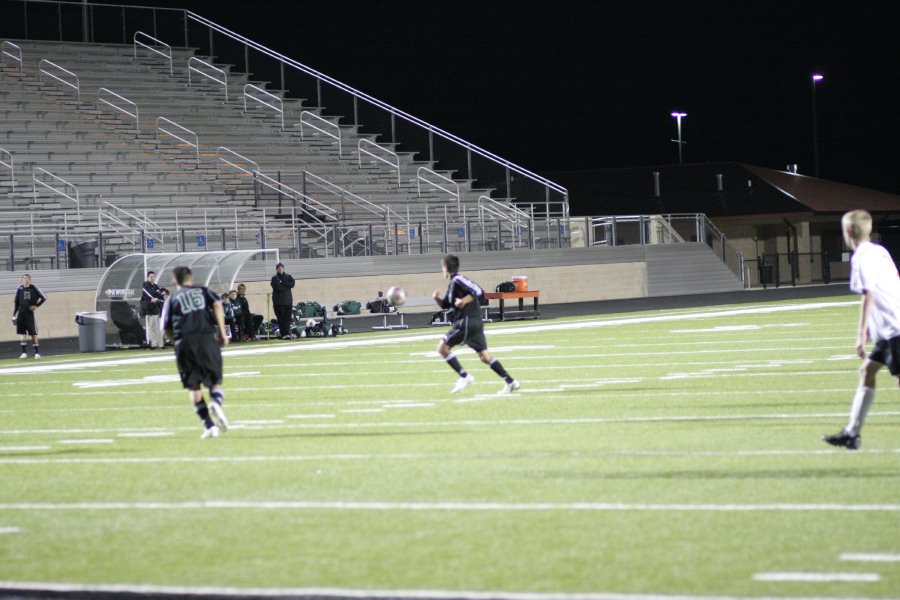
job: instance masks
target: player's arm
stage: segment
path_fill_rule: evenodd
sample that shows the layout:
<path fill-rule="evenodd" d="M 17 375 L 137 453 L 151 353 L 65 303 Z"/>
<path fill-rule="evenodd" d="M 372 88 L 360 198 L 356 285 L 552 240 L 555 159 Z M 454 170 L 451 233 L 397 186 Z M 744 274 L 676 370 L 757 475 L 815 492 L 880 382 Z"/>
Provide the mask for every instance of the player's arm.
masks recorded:
<path fill-rule="evenodd" d="M 229 341 L 226 333 L 223 304 L 221 300 L 218 300 L 213 303 L 213 310 L 215 319 L 219 334 L 220 342 L 223 346 L 227 345 Z"/>
<path fill-rule="evenodd" d="M 14 320 L 16 318 L 19 311 L 20 299 L 20 293 L 18 289 L 14 297 L 14 309 L 13 316 Z"/>
<path fill-rule="evenodd" d="M 868 340 L 868 326 L 873 298 L 871 291 L 865 290 L 862 298 L 856 348 L 857 355 L 861 358 L 866 358 L 866 344 Z"/>
<path fill-rule="evenodd" d="M 37 300 L 35 304 L 29 309 L 33 311 L 46 302 L 47 298 L 36 286 L 32 286 L 35 290 L 37 296 Z"/>
<path fill-rule="evenodd" d="M 456 308 L 462 309 L 467 305 L 474 301 L 474 298 L 472 294 L 468 294 L 461 298 L 456 299 L 454 303 Z"/>
<path fill-rule="evenodd" d="M 451 307 L 449 302 L 446 296 L 442 294 L 440 290 L 434 290 L 432 297 L 438 306 L 443 309 L 448 309 Z"/>
<path fill-rule="evenodd" d="M 285 274 L 283 280 L 283 286 L 288 289 L 291 289 L 295 287 L 295 279 L 291 275 Z"/>

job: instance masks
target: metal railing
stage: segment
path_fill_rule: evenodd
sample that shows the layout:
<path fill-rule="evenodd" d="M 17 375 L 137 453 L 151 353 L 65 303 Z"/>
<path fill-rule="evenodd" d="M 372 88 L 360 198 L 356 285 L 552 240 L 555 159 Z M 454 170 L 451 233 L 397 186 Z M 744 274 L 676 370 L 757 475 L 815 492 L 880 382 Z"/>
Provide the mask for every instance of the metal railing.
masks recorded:
<path fill-rule="evenodd" d="M 121 95 L 104 87 L 98 89 L 97 95 L 98 111 L 101 103 L 107 105 L 120 113 L 127 115 L 135 120 L 135 129 L 136 133 L 140 134 L 139 119 L 139 112 L 137 104 Z M 123 103 L 134 107 L 132 112 L 103 97 L 103 94 L 111 95 Z"/>
<path fill-rule="evenodd" d="M 224 146 L 217 147 L 217 157 L 216 164 L 217 174 L 221 173 L 219 164 L 224 163 L 246 174 L 251 175 L 259 171 L 259 167 L 258 163 Z M 230 161 L 226 156 L 231 156 L 241 160 L 248 165 L 253 169 L 245 169 L 241 164 Z"/>
<path fill-rule="evenodd" d="M 3 41 L 0 45 L 0 59 L 2 59 L 2 63 L 5 67 L 6 59 L 8 57 L 17 62 L 19 66 L 19 72 L 23 72 L 23 54 L 20 46 L 8 41 Z"/>
<path fill-rule="evenodd" d="M 313 185 L 321 189 L 330 194 L 340 198 L 341 208 L 341 220 L 345 220 L 345 202 L 349 201 L 353 205 L 371 214 L 382 218 L 389 223 L 393 220 L 399 220 L 399 215 L 388 207 L 375 204 L 370 201 L 365 199 L 358 195 L 308 171 L 302 171 L 304 189 L 304 193 L 309 194 L 308 185 Z"/>
<path fill-rule="evenodd" d="M 56 175 L 42 168 L 36 168 L 32 174 L 33 194 L 33 203 L 37 205 L 37 186 L 41 186 L 51 191 L 56 195 L 61 196 L 75 203 L 76 210 L 76 214 L 80 216 L 80 201 L 78 189 L 75 185 Z M 39 174 L 46 176 L 55 181 L 61 182 L 65 187 L 62 189 L 57 188 L 37 178 Z M 74 196 L 67 194 L 63 189 L 69 188 L 74 192 Z"/>
<path fill-rule="evenodd" d="M 432 186 L 432 189 L 436 189 L 444 192 L 456 199 L 457 208 L 459 209 L 460 205 L 460 198 L 459 185 L 451 179 L 425 167 L 419 167 L 417 170 L 417 196 L 422 197 L 422 182 Z M 434 179 L 430 179 L 424 175 L 432 176 Z"/>
<path fill-rule="evenodd" d="M 256 171 L 254 173 L 257 183 L 279 194 L 279 199 L 284 196 L 292 200 L 292 208 L 300 209 L 306 216 L 321 224 L 326 223 L 323 217 L 336 220 L 338 216 L 337 211 L 330 207 L 307 195 L 286 185 L 279 181 L 260 172 Z"/>
<path fill-rule="evenodd" d="M 80 81 L 78 76 L 74 73 L 66 69 L 47 59 L 41 59 L 38 64 L 39 68 L 39 81 L 44 84 L 43 75 L 46 75 L 62 84 L 75 90 L 76 98 L 80 101 Z M 74 83 L 46 69 L 44 65 L 48 65 L 60 74 L 67 75 L 74 79 Z"/>
<path fill-rule="evenodd" d="M 133 57 L 136 61 L 137 55 L 138 47 L 142 47 L 148 50 L 152 53 L 161 56 L 168 61 L 169 66 L 170 76 L 174 76 L 174 69 L 173 56 L 171 46 L 143 32 L 139 31 L 133 35 Z M 148 40 L 152 45 L 138 40 L 139 37 Z M 158 47 L 164 48 L 165 51 L 158 49 Z"/>
<path fill-rule="evenodd" d="M 164 241 L 164 232 L 161 226 L 157 223 L 143 214 L 126 210 L 107 201 L 101 202 L 101 210 L 98 211 L 98 218 L 105 216 L 109 217 L 113 216 L 121 222 L 123 220 L 116 215 L 123 215 L 135 225 L 124 223 L 129 227 L 135 227 L 139 231 L 149 232 L 158 236 L 159 239 Z M 104 215 L 102 208 L 115 212 L 110 213 L 108 212 Z"/>
<path fill-rule="evenodd" d="M 283 100 L 279 97 L 253 84 L 245 84 L 243 94 L 244 112 L 247 113 L 247 102 L 248 98 L 253 101 L 274 111 L 279 115 L 282 132 L 285 125 Z M 268 100 L 249 94 L 248 89 L 260 94 Z"/>
<path fill-rule="evenodd" d="M 185 144 L 195 149 L 198 166 L 200 165 L 199 139 L 196 133 L 191 130 L 184 127 L 165 117 L 158 117 L 156 122 L 157 132 L 157 145 L 160 143 L 160 133 L 168 135 Z M 194 140 L 193 142 L 183 137 L 172 131 L 166 129 L 161 126 L 161 122 L 173 126 L 182 132 L 193 136 Z"/>
<path fill-rule="evenodd" d="M 202 77 L 210 80 L 222 86 L 224 90 L 225 99 L 225 103 L 228 103 L 228 90 L 227 75 L 225 71 L 211 64 L 196 57 L 190 57 L 188 60 L 188 85 L 192 86 L 192 79 L 191 74 L 196 73 Z M 221 79 L 216 78 L 216 76 L 208 71 L 211 71 L 221 76 Z M 203 68 L 207 69 L 206 72 Z"/>
<path fill-rule="evenodd" d="M 340 128 L 338 125 L 319 116 L 312 112 L 303 110 L 300 116 L 300 126 L 301 140 L 304 139 L 304 125 L 320 133 L 337 141 L 339 156 L 342 156 L 342 138 Z"/>
<path fill-rule="evenodd" d="M 358 156 L 358 163 L 360 168 L 362 168 L 362 156 L 365 154 L 373 158 L 375 161 L 366 161 L 370 163 L 376 161 L 386 164 L 397 171 L 397 180 L 398 188 L 401 184 L 400 160 L 398 154 L 365 138 L 361 138 L 357 144 Z M 364 149 L 364 147 L 374 149 L 383 154 L 390 156 L 394 160 L 390 160 L 368 149 Z"/>
<path fill-rule="evenodd" d="M 4 148 L 0 148 L 0 154 L 5 154 L 9 162 L 5 162 L 0 159 L 0 166 L 7 167 L 10 171 L 11 184 L 14 188 L 16 184 L 14 168 L 14 159 L 12 153 Z"/>

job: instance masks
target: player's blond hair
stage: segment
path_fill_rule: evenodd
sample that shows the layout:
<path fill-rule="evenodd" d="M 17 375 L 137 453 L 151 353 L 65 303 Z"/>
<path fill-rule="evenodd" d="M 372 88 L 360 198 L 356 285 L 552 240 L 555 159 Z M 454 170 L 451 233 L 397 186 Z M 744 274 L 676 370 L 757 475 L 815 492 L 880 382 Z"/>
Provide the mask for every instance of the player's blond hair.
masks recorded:
<path fill-rule="evenodd" d="M 869 212 L 861 209 L 857 209 L 844 214 L 842 218 L 842 226 L 848 233 L 851 239 L 857 241 L 869 238 L 872 230 L 872 218 Z"/>

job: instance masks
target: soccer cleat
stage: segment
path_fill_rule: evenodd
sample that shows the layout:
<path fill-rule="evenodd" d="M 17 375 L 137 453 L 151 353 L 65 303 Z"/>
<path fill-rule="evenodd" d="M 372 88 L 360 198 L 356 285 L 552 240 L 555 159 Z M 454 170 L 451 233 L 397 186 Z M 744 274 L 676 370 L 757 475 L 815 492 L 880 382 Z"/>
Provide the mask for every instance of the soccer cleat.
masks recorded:
<path fill-rule="evenodd" d="M 222 432 L 226 432 L 228 428 L 228 421 L 221 405 L 217 401 L 212 401 L 209 406 L 211 410 L 212 415 L 221 431 Z"/>
<path fill-rule="evenodd" d="M 464 377 L 460 377 L 455 384 L 452 390 L 454 394 L 458 393 L 465 389 L 468 385 L 474 382 L 474 377 L 470 374 L 468 374 Z"/>
<path fill-rule="evenodd" d="M 38 353 L 37 352 L 34 356 L 35 359 L 40 359 L 41 357 L 42 356 Z"/>
<path fill-rule="evenodd" d="M 214 425 L 206 429 L 201 436 L 201 439 L 215 438 L 219 436 L 220 432 L 219 427 Z"/>
<path fill-rule="evenodd" d="M 852 436 L 843 430 L 837 434 L 823 436 L 823 441 L 833 446 L 843 447 L 849 450 L 858 450 L 861 446 L 861 438 L 859 434 Z"/>
<path fill-rule="evenodd" d="M 503 387 L 496 395 L 504 395 L 512 393 L 518 391 L 520 388 L 520 384 L 515 380 L 509 383 L 505 383 Z"/>
<path fill-rule="evenodd" d="M 25 353 L 23 352 L 20 356 L 19 358 L 22 359 L 27 359 L 28 357 L 27 353 Z"/>

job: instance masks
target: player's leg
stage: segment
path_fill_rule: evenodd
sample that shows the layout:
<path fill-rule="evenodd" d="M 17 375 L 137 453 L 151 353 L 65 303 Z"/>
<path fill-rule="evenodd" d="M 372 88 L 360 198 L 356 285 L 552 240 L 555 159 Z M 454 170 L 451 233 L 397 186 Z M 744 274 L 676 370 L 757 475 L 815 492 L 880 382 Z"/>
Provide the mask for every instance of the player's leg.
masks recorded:
<path fill-rule="evenodd" d="M 875 396 L 876 376 L 878 371 L 884 365 L 871 358 L 867 358 L 859 370 L 859 384 L 852 400 L 850 415 L 847 426 L 839 433 L 822 437 L 825 442 L 835 446 L 843 447 L 856 451 L 861 445 L 861 438 L 860 433 Z"/>
<path fill-rule="evenodd" d="M 20 359 L 26 359 L 28 355 L 27 354 L 27 336 L 24 331 L 24 328 L 20 333 L 20 348 L 21 350 Z"/>
<path fill-rule="evenodd" d="M 216 423 L 223 432 L 227 431 L 229 424 L 223 408 L 224 396 L 224 392 L 220 383 L 213 385 L 210 391 L 210 402 L 209 407 Z"/>
<path fill-rule="evenodd" d="M 442 339 L 438 346 L 437 350 L 439 354 L 452 369 L 458 373 L 459 377 L 452 390 L 452 393 L 458 393 L 474 381 L 473 377 L 465 371 L 455 354 L 452 352 L 452 348 L 456 343 L 461 334 L 455 325 Z"/>
<path fill-rule="evenodd" d="M 506 394 L 520 390 L 520 384 L 511 377 L 499 361 L 493 357 L 485 347 L 483 350 L 477 351 L 482 362 L 486 364 L 500 377 L 504 380 L 504 386 L 497 394 Z"/>
<path fill-rule="evenodd" d="M 40 344 L 38 336 L 36 332 L 35 334 L 31 336 L 35 359 L 40 359 Z"/>
<path fill-rule="evenodd" d="M 211 418 L 209 408 L 204 400 L 202 391 L 199 384 L 188 389 L 189 395 L 195 411 L 200 419 L 204 426 L 204 432 L 201 437 L 203 439 L 219 436 L 219 429 Z"/>
<path fill-rule="evenodd" d="M 40 350 L 36 315 L 33 311 L 29 311 L 26 314 L 27 318 L 26 322 L 27 326 L 27 331 L 31 336 L 35 360 L 40 358 Z"/>

